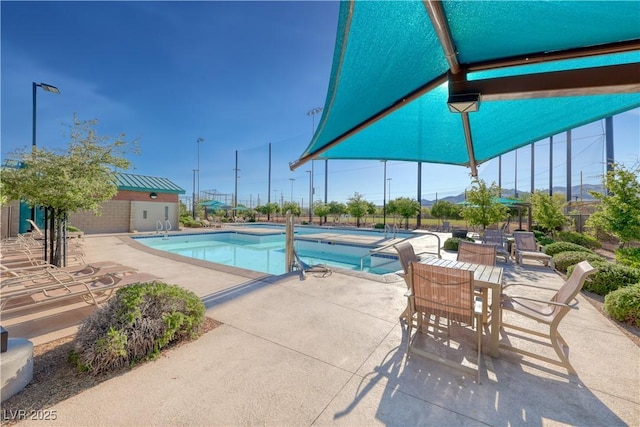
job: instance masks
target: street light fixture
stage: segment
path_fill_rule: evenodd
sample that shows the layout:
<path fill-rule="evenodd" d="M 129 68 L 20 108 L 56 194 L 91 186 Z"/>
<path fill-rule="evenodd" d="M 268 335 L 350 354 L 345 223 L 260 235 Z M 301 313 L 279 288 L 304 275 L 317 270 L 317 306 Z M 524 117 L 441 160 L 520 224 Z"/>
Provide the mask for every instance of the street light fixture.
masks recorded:
<path fill-rule="evenodd" d="M 40 83 L 32 82 L 32 154 L 35 158 L 36 140 L 36 109 L 37 87 L 40 87 L 44 90 L 56 94 L 61 94 L 58 88 L 54 86 L 44 83 Z M 34 205 L 31 211 L 31 219 L 34 223 L 36 219 L 35 216 L 36 209 Z"/>

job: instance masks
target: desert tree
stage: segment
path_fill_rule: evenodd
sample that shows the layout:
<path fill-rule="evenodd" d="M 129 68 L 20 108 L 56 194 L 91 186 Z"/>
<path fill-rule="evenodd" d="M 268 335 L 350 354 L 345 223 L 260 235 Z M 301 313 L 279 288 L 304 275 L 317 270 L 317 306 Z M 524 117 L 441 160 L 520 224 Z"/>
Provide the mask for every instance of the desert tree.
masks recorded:
<path fill-rule="evenodd" d="M 346 205 L 346 209 L 349 214 L 356 218 L 356 223 L 357 227 L 360 227 L 360 220 L 366 215 L 370 213 L 370 203 L 364 199 L 363 195 L 355 191 L 354 195 L 349 198 Z"/>
<path fill-rule="evenodd" d="M 48 261 L 55 265 L 61 266 L 66 232 L 66 222 L 69 214 L 83 210 L 92 212 L 97 215 L 101 214 L 102 203 L 111 199 L 117 193 L 116 172 L 127 170 L 131 164 L 126 155 L 137 151 L 136 141 L 126 142 L 124 133 L 114 138 L 100 135 L 96 132 L 97 120 L 80 120 L 74 114 L 73 123 L 69 125 L 68 143 L 66 149 L 58 150 L 49 150 L 44 148 L 20 149 L 10 154 L 19 163 L 21 167 L 3 168 L 0 172 L 0 180 L 3 184 L 3 193 L 10 200 L 24 200 L 30 207 L 38 206 L 43 207 L 49 224 L 45 224 L 47 231 Z"/>
<path fill-rule="evenodd" d="M 629 168 L 619 164 L 614 164 L 611 170 L 606 173 L 604 184 L 607 189 L 607 194 L 595 192 L 590 192 L 593 196 L 601 201 L 595 213 L 591 215 L 587 223 L 591 227 L 609 232 L 619 239 L 621 248 L 626 246 L 632 241 L 640 241 L 640 185 L 639 178 L 640 166 L 637 165 Z"/>
<path fill-rule="evenodd" d="M 472 184 L 472 188 L 466 192 L 466 202 L 462 208 L 461 215 L 472 225 L 480 225 L 485 231 L 487 226 L 505 219 L 508 213 L 508 208 L 499 202 L 500 189 L 494 182 L 489 186 L 482 180 L 477 180 Z"/>
<path fill-rule="evenodd" d="M 567 220 L 563 212 L 565 204 L 564 198 L 562 194 L 554 194 L 552 196 L 545 192 L 538 190 L 533 193 L 530 198 L 532 219 L 542 231 L 553 233 L 567 223 Z"/>

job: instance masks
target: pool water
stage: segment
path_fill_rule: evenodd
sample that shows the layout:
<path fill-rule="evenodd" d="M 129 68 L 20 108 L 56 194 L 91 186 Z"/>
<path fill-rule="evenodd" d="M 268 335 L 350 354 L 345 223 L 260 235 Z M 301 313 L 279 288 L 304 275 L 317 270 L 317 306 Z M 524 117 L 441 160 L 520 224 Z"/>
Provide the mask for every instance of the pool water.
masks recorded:
<path fill-rule="evenodd" d="M 220 232 L 150 237 L 136 237 L 137 241 L 152 248 L 184 256 L 254 271 L 277 275 L 285 273 L 285 236 L 283 227 L 272 226 L 268 226 L 269 234 L 253 234 L 248 232 L 224 231 Z M 365 245 L 343 244 L 330 244 L 320 241 L 295 240 L 296 252 L 303 262 L 309 265 L 323 264 L 327 266 L 357 271 L 361 271 L 361 262 L 364 262 L 362 271 L 374 274 L 384 274 L 396 271 L 401 268 L 396 257 L 379 254 L 374 257 L 366 256 L 373 247 Z M 327 232 L 326 228 L 311 228 L 296 229 L 296 235 L 305 236 L 322 231 Z M 349 230 L 347 234 L 373 233 L 362 230 Z"/>

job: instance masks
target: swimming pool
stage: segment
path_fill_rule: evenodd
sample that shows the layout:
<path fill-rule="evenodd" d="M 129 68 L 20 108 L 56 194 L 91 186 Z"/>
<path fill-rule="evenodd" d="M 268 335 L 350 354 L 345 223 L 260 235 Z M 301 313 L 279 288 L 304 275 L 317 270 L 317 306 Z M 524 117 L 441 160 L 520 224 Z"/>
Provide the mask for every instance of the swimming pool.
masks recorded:
<path fill-rule="evenodd" d="M 277 275 L 285 273 L 285 234 L 283 226 L 262 224 L 243 226 L 236 231 L 232 228 L 208 233 L 199 233 L 163 236 L 141 236 L 134 238 L 139 242 L 152 248 L 184 256 L 254 271 Z M 361 262 L 363 266 L 363 271 L 374 274 L 383 274 L 398 271 L 401 267 L 395 254 L 374 254 L 367 256 L 376 245 L 364 243 L 337 241 L 342 236 L 367 236 L 379 240 L 384 238 L 383 232 L 362 230 L 321 227 L 295 227 L 295 251 L 304 263 L 311 265 L 323 264 L 329 266 L 361 272 Z M 397 238 L 411 237 L 412 233 L 398 233 Z"/>

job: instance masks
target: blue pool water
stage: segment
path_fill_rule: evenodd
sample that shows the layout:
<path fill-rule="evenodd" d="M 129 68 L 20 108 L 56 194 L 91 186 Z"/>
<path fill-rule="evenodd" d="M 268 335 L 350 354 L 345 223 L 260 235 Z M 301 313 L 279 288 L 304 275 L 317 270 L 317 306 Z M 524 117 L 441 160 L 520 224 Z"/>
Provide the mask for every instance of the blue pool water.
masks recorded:
<path fill-rule="evenodd" d="M 285 236 L 283 227 L 274 225 L 255 225 L 250 228 L 268 230 L 269 234 L 253 234 L 249 232 L 223 231 L 218 232 L 151 237 L 136 237 L 137 241 L 150 247 L 176 254 L 254 271 L 277 275 L 285 273 Z M 357 271 L 361 271 L 361 261 L 364 257 L 364 271 L 375 274 L 383 274 L 396 271 L 401 267 L 396 258 L 378 254 L 374 258 L 367 256 L 372 246 L 349 244 L 330 244 L 320 241 L 296 240 L 295 249 L 302 261 L 310 265 L 323 264 L 328 266 Z M 361 230 L 345 230 L 314 227 L 296 227 L 296 236 L 307 236 L 321 232 L 361 234 L 383 233 Z M 412 234 L 404 234 L 397 237 L 407 237 Z"/>

